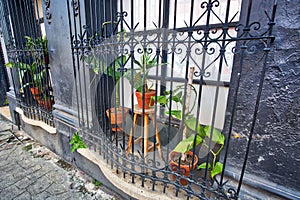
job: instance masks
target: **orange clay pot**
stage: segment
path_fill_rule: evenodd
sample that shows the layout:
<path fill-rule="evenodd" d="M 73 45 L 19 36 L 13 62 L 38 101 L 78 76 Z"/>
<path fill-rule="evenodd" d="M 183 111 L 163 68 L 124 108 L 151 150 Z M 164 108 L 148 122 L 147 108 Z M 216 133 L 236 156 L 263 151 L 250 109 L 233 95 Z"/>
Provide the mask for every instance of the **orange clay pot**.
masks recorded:
<path fill-rule="evenodd" d="M 32 94 L 34 99 L 38 101 L 39 99 L 40 101 L 40 92 L 38 87 L 31 87 L 30 90 Z"/>
<path fill-rule="evenodd" d="M 152 106 L 154 105 L 154 101 L 151 97 L 156 95 L 156 90 L 149 90 L 149 91 L 144 93 L 144 109 L 148 109 Z M 140 92 L 136 91 L 135 94 L 137 98 L 138 102 L 138 106 L 141 108 L 143 108 L 143 94 Z"/>
<path fill-rule="evenodd" d="M 198 158 L 195 154 L 194 157 L 194 163 L 192 167 L 190 162 L 190 165 L 180 165 L 180 173 L 185 176 L 188 177 L 190 177 L 190 171 L 196 169 L 196 167 L 198 162 Z M 172 151 L 171 153 L 170 151 L 169 157 L 171 170 L 174 172 L 178 172 L 179 164 L 173 160 L 176 155 L 182 154 L 177 152 Z M 185 186 L 189 183 L 188 182 L 186 179 L 182 178 L 180 180 L 181 185 Z M 194 152 L 190 151 L 185 154 L 193 155 L 193 153 Z M 175 175 L 171 175 L 173 176 L 173 180 L 176 181 L 177 176 Z"/>
<path fill-rule="evenodd" d="M 37 100 L 39 105 L 41 105 L 47 112 L 50 111 L 51 105 L 51 100 L 50 99 L 46 99 L 44 100 Z"/>
<path fill-rule="evenodd" d="M 112 107 L 114 108 L 107 109 L 106 112 L 108 118 L 110 118 L 110 123 L 113 125 L 121 126 L 122 124 L 122 110 L 124 110 L 124 117 L 128 111 L 128 108 L 120 107 L 116 108 Z M 120 131 L 123 130 L 119 127 L 113 127 L 112 130 L 115 131 Z M 124 120 L 125 122 L 125 119 Z"/>

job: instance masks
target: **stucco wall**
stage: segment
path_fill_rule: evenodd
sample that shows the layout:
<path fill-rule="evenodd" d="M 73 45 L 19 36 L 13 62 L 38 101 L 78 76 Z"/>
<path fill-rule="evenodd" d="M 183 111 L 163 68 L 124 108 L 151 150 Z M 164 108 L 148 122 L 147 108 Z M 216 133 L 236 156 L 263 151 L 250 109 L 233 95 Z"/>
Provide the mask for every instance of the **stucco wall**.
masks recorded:
<path fill-rule="evenodd" d="M 300 144 L 300 127 L 299 123 L 300 109 L 300 53 L 300 24 L 299 1 L 279 0 L 275 20 L 276 24 L 272 33 L 276 37 L 271 51 L 268 58 L 265 80 L 259 110 L 258 116 L 249 155 L 246 172 L 275 183 L 285 188 L 300 191 Z M 235 116 L 233 129 L 237 137 L 232 139 L 232 144 L 230 150 L 230 160 L 238 163 L 237 168 L 241 167 L 241 160 L 245 155 L 245 149 L 252 119 L 259 76 L 264 61 L 257 63 L 263 53 L 264 52 L 256 52 L 250 57 L 246 56 L 241 78 L 240 89 L 238 93 L 236 118 Z M 265 8 L 269 12 L 272 7 L 273 1 L 261 1 L 255 0 L 253 10 L 255 12 L 251 19 L 262 22 L 262 26 L 266 25 L 263 21 Z M 238 77 L 236 68 L 232 76 L 232 84 L 236 86 L 236 81 Z M 229 109 L 232 105 L 234 92 L 231 88 L 229 95 Z M 227 116 L 227 127 L 228 129 L 229 116 Z M 255 45 L 261 46 L 260 42 Z"/>

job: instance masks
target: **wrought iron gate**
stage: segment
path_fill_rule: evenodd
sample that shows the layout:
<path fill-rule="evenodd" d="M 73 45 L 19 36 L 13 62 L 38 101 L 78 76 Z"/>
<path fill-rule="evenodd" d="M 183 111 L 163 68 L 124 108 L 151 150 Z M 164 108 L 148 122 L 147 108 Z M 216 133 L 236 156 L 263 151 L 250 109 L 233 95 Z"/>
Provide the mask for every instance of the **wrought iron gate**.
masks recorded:
<path fill-rule="evenodd" d="M 41 1 L 37 0 L 24 0 L 11 1 L 4 0 L 0 1 L 1 15 L 1 28 L 7 51 L 9 62 L 5 65 L 11 68 L 10 70 L 12 75 L 14 91 L 16 95 L 18 106 L 22 108 L 25 116 L 31 119 L 40 120 L 52 126 L 54 126 L 53 122 L 52 109 L 54 101 L 51 82 L 50 69 L 47 44 L 47 39 L 43 36 L 42 31 L 43 15 Z"/>
<path fill-rule="evenodd" d="M 161 0 L 153 1 L 121 0 L 85 1 L 73 0 L 67 1 L 74 71 L 76 97 L 73 104 L 78 113 L 79 132 L 86 142 L 106 160 L 108 164 L 126 179 L 136 184 L 171 195 L 187 197 L 228 199 L 237 199 L 241 190 L 249 149 L 255 126 L 263 84 L 267 57 L 273 39 L 272 30 L 274 23 L 276 4 L 272 5 L 265 13 L 265 21 L 251 21 L 252 1 L 206 0 L 201 1 Z M 226 166 L 238 164 L 230 162 L 228 158 L 233 138 L 233 129 L 236 110 L 237 92 L 244 89 L 240 84 L 244 62 L 251 60 L 253 55 L 258 53 L 262 55 L 255 66 L 262 69 L 258 75 L 259 79 L 257 93 L 252 97 L 255 103 L 249 126 L 248 142 L 245 147 L 243 160 L 239 164 L 241 168 L 237 186 L 228 182 Z M 140 92 L 141 104 L 137 105 L 135 98 L 136 91 Z M 118 112 L 121 116 L 119 122 L 111 120 Z M 154 96 L 147 101 L 149 91 L 154 92 Z M 171 162 L 174 150 L 177 159 Z M 229 89 L 231 102 L 227 102 Z M 183 161 L 188 163 L 185 169 Z"/>

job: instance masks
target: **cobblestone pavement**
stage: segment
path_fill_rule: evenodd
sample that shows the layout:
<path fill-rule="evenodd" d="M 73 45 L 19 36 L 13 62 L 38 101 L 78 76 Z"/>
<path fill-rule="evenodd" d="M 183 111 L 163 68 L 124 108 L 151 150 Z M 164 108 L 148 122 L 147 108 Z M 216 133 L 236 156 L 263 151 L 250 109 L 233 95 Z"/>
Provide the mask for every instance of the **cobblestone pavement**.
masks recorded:
<path fill-rule="evenodd" d="M 18 200 L 39 199 L 43 200 L 68 199 L 118 199 L 115 196 L 108 194 L 108 190 L 103 191 L 104 187 L 98 182 L 89 177 L 82 172 L 74 168 L 47 149 L 34 141 L 21 131 L 18 131 L 7 121 L 0 117 L 0 200 L 14 199 Z"/>

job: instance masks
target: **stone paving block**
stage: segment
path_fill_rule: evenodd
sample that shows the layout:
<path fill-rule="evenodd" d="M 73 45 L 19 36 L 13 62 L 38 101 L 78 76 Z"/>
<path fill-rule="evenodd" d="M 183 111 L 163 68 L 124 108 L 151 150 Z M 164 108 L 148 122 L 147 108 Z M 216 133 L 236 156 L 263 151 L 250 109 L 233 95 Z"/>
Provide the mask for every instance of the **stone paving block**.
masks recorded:
<path fill-rule="evenodd" d="M 48 187 L 46 191 L 50 193 L 52 195 L 59 195 L 65 193 L 67 190 L 66 186 L 61 184 L 57 184 L 56 183 L 52 184 L 49 188 Z"/>
<path fill-rule="evenodd" d="M 5 122 L 0 122 L 0 132 L 3 132 L 11 129 L 11 125 Z"/>
<path fill-rule="evenodd" d="M 0 149 L 0 157 L 6 158 L 8 156 L 6 156 L 9 152 L 10 151 L 1 150 L 1 146 Z M 1 165 L 1 161 L 0 163 Z"/>
<path fill-rule="evenodd" d="M 9 163 L 5 166 L 1 166 L 0 169 L 0 174 L 1 174 L 5 175 L 10 174 L 16 169 L 21 169 L 16 163 L 12 162 L 11 163 L 7 162 Z"/>
<path fill-rule="evenodd" d="M 97 190 L 89 191 L 83 186 L 86 181 L 77 177 L 76 172 L 71 166 L 70 170 L 73 172 L 70 174 L 64 169 L 56 165 L 55 163 L 58 159 L 56 155 L 49 153 L 47 149 L 36 143 L 34 143 L 33 148 L 40 147 L 35 149 L 36 153 L 33 151 L 24 149 L 26 142 L 22 144 L 17 139 L 8 139 L 13 135 L 9 132 L 0 132 L 0 136 L 6 143 L 0 143 L 0 200 L 12 199 L 23 200 L 31 199 L 42 200 L 46 199 L 51 200 L 75 199 L 74 200 L 81 199 L 88 200 L 93 199 L 97 199 Z M 80 187 L 72 189 L 69 185 L 75 183 Z M 41 150 L 43 154 L 38 154 Z"/>
<path fill-rule="evenodd" d="M 13 174 L 13 177 L 17 179 L 22 179 L 26 177 L 27 175 L 26 169 L 25 171 L 23 168 L 18 168 L 20 169 L 15 170 Z"/>
<path fill-rule="evenodd" d="M 24 178 L 20 180 L 14 184 L 15 186 L 21 189 L 24 189 L 33 184 L 37 181 L 36 180 L 32 180 L 27 178 L 26 176 L 25 178 Z"/>
<path fill-rule="evenodd" d="M 71 192 L 68 192 L 58 195 L 48 197 L 46 200 L 74 200 L 72 199 L 76 200 L 81 198 L 77 197 L 79 198 L 72 198 L 72 194 Z"/>
<path fill-rule="evenodd" d="M 29 156 L 28 159 L 25 159 L 21 161 L 17 161 L 19 162 L 17 163 L 25 169 L 29 169 L 33 167 L 39 163 L 37 162 L 36 162 L 31 159 L 30 158 Z"/>
<path fill-rule="evenodd" d="M 45 176 L 41 176 L 43 177 L 38 178 L 36 182 L 33 184 L 27 187 L 27 190 L 30 194 L 35 195 L 40 193 L 44 191 L 49 187 L 51 186 L 53 182 L 46 177 Z"/>
<path fill-rule="evenodd" d="M 30 193 L 26 191 L 27 192 L 24 192 L 18 196 L 13 199 L 15 200 L 27 200 L 31 199 L 31 197 Z"/>
<path fill-rule="evenodd" d="M 50 197 L 51 197 L 51 193 L 50 195 L 49 193 L 45 191 L 43 192 L 42 192 L 38 194 L 32 195 L 31 198 L 33 200 L 44 200 Z"/>
<path fill-rule="evenodd" d="M 63 183 L 67 181 L 68 179 L 65 173 L 59 170 L 53 170 L 55 171 L 51 171 L 44 176 L 48 177 L 51 180 L 55 182 L 56 183 Z"/>
<path fill-rule="evenodd" d="M 14 184 L 20 180 L 21 178 L 18 179 L 14 178 L 12 174 L 5 174 L 7 175 L 2 175 L 0 178 L 0 190 L 1 190 L 10 186 Z"/>
<path fill-rule="evenodd" d="M 35 171 L 33 172 L 35 173 L 31 173 L 27 175 L 28 178 L 33 180 L 37 180 L 42 177 L 43 177 L 47 174 L 51 172 L 51 168 L 47 168 L 45 169 L 44 167 L 40 167 L 41 168 Z M 38 168 L 40 166 L 36 167 Z"/>
<path fill-rule="evenodd" d="M 7 155 L 4 155 L 0 157 L 0 174 L 2 170 L 14 164 L 15 164 L 15 162 L 9 159 L 7 159 Z"/>
<path fill-rule="evenodd" d="M 1 188 L 0 192 L 1 190 L 0 195 L 0 199 L 6 199 L 4 200 L 14 199 L 14 197 L 16 197 L 25 192 L 24 190 L 21 190 L 17 188 L 17 187 L 13 185 L 13 186 L 8 187 L 2 190 Z"/>
<path fill-rule="evenodd" d="M 6 142 L 9 138 L 13 137 L 12 133 L 9 131 L 7 131 L 1 132 L 1 126 L 0 129 L 0 145 L 2 142 Z"/>

